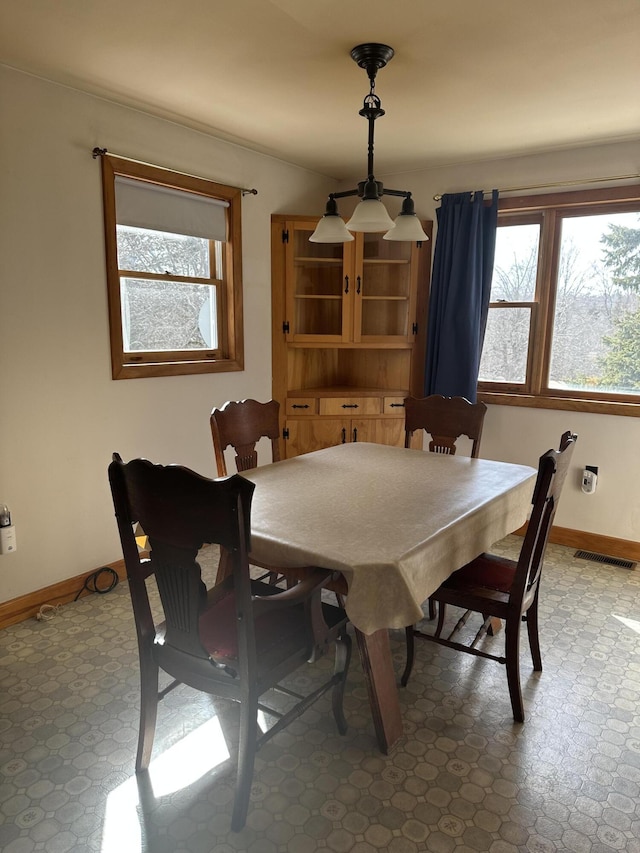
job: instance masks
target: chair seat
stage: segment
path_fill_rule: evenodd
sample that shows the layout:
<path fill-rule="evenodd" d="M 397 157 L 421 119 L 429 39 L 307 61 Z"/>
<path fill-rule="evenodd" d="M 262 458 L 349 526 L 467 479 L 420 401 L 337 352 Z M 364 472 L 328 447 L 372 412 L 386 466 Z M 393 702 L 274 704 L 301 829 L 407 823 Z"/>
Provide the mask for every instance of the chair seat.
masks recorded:
<path fill-rule="evenodd" d="M 498 619 L 506 619 L 508 612 L 509 602 L 517 564 L 505 558 L 484 553 L 450 576 L 432 596 L 433 602 L 460 607 L 467 611 L 476 611 Z"/>
<path fill-rule="evenodd" d="M 510 559 L 487 553 L 484 553 L 451 575 L 444 585 L 446 588 L 475 587 L 488 589 L 506 593 L 510 592 L 516 572 L 517 563 Z"/>
<path fill-rule="evenodd" d="M 276 671 L 279 665 L 297 655 L 302 664 L 311 657 L 313 650 L 309 634 L 308 617 L 303 604 L 288 607 L 284 613 L 277 609 L 257 616 L 254 622 L 254 628 L 256 639 L 258 673 Z M 236 625 L 236 599 L 232 587 L 225 596 L 215 595 L 200 617 L 200 639 L 204 648 L 220 665 L 235 671 L 239 659 L 238 636 Z M 348 621 L 343 609 L 322 602 L 323 618 L 329 629 L 330 636 L 334 637 Z M 283 591 L 279 588 L 257 580 L 251 580 L 252 594 L 256 596 L 274 596 Z M 156 642 L 163 643 L 166 626 L 162 622 L 156 629 Z"/>
<path fill-rule="evenodd" d="M 256 641 L 258 680 L 262 681 L 262 674 L 277 672 L 280 665 L 297 658 L 301 665 L 310 659 L 314 652 L 309 631 L 309 619 L 303 604 L 287 607 L 286 612 L 276 609 L 257 616 L 254 621 Z M 210 592 L 210 602 L 201 614 L 199 634 L 202 645 L 219 666 L 220 670 L 232 677 L 236 676 L 239 657 L 235 596 L 231 584 L 227 582 L 228 589 L 223 595 L 214 587 Z M 339 607 L 322 602 L 322 616 L 327 626 L 329 639 L 335 639 L 348 622 L 345 612 Z M 251 591 L 254 596 L 274 596 L 283 591 L 276 586 L 257 580 L 251 580 Z M 156 644 L 164 646 L 165 622 L 156 626 Z M 201 663 L 193 661 L 195 672 L 201 672 Z M 166 664 L 165 651 L 158 649 L 161 658 Z"/>

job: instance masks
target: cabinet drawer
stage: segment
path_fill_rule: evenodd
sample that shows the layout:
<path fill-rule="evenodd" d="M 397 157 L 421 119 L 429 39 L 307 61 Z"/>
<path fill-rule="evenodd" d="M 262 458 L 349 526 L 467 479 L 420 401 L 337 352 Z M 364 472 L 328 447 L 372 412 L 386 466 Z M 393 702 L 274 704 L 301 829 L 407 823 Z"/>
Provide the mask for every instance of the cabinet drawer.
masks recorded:
<path fill-rule="evenodd" d="M 295 398 L 286 400 L 286 415 L 316 415 L 318 402 L 317 398 Z"/>
<path fill-rule="evenodd" d="M 394 414 L 404 416 L 404 397 L 385 397 L 383 401 L 383 410 L 384 414 Z"/>
<path fill-rule="evenodd" d="M 350 397 L 338 398 L 327 397 L 319 399 L 319 415 L 371 415 L 380 414 L 382 409 L 382 400 L 378 397 Z"/>

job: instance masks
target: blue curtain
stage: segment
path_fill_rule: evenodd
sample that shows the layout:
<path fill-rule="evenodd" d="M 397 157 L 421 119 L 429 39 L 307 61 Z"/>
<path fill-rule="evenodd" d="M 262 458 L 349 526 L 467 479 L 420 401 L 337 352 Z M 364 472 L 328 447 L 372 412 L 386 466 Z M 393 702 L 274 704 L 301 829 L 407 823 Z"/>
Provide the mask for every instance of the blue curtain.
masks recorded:
<path fill-rule="evenodd" d="M 484 205 L 483 191 L 443 195 L 441 205 L 437 212 L 438 231 L 436 239 L 427 331 L 427 348 L 425 382 L 425 395 L 463 396 L 475 403 L 478 374 L 487 318 L 495 250 L 498 203 L 498 190 L 493 190 L 491 204 Z"/>

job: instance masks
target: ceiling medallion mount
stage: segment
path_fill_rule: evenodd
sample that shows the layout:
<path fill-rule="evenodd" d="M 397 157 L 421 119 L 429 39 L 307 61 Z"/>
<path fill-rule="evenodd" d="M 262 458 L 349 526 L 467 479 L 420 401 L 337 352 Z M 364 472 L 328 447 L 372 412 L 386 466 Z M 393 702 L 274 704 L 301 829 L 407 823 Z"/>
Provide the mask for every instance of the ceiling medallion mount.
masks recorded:
<path fill-rule="evenodd" d="M 348 242 L 354 239 L 352 232 L 385 232 L 383 239 L 387 240 L 419 242 L 428 239 L 416 215 L 410 192 L 384 188 L 382 182 L 376 180 L 374 174 L 374 137 L 375 121 L 385 115 L 380 99 L 374 91 L 376 74 L 394 57 L 394 49 L 387 45 L 378 43 L 364 43 L 352 48 L 350 55 L 357 65 L 365 70 L 369 78 L 370 88 L 359 114 L 368 120 L 368 144 L 367 179 L 358 183 L 355 189 L 330 194 L 327 201 L 325 213 L 310 238 L 311 242 L 330 243 Z M 338 212 L 336 199 L 357 196 L 361 199 L 348 223 L 344 223 Z M 384 194 L 403 198 L 402 209 L 394 223 L 380 199 Z"/>
<path fill-rule="evenodd" d="M 394 49 L 387 45 L 376 43 L 366 43 L 357 46 L 352 49 L 350 53 L 352 59 L 356 62 L 358 66 L 366 70 L 369 78 L 375 78 L 377 71 L 385 67 L 388 62 L 394 57 Z"/>

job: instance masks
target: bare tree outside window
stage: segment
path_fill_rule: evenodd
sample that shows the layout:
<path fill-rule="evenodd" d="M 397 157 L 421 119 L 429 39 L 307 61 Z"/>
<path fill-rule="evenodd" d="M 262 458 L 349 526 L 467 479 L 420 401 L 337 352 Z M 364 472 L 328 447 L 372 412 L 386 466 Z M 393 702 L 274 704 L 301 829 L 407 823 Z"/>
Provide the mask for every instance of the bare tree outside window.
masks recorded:
<path fill-rule="evenodd" d="M 121 278 L 121 295 L 124 348 L 126 352 L 147 351 L 215 349 L 218 344 L 216 287 L 205 284 L 128 277 L 124 274 Z M 209 241 L 201 238 L 166 233 L 125 226 L 117 226 L 119 267 L 123 269 L 189 278 L 209 279 L 210 274 Z"/>
<path fill-rule="evenodd" d="M 533 301 L 535 297 L 539 247 L 539 224 L 534 224 L 498 227 L 496 246 L 496 258 L 492 280 L 489 312 L 479 375 L 480 381 L 500 382 L 521 384 L 525 382 Z"/>

